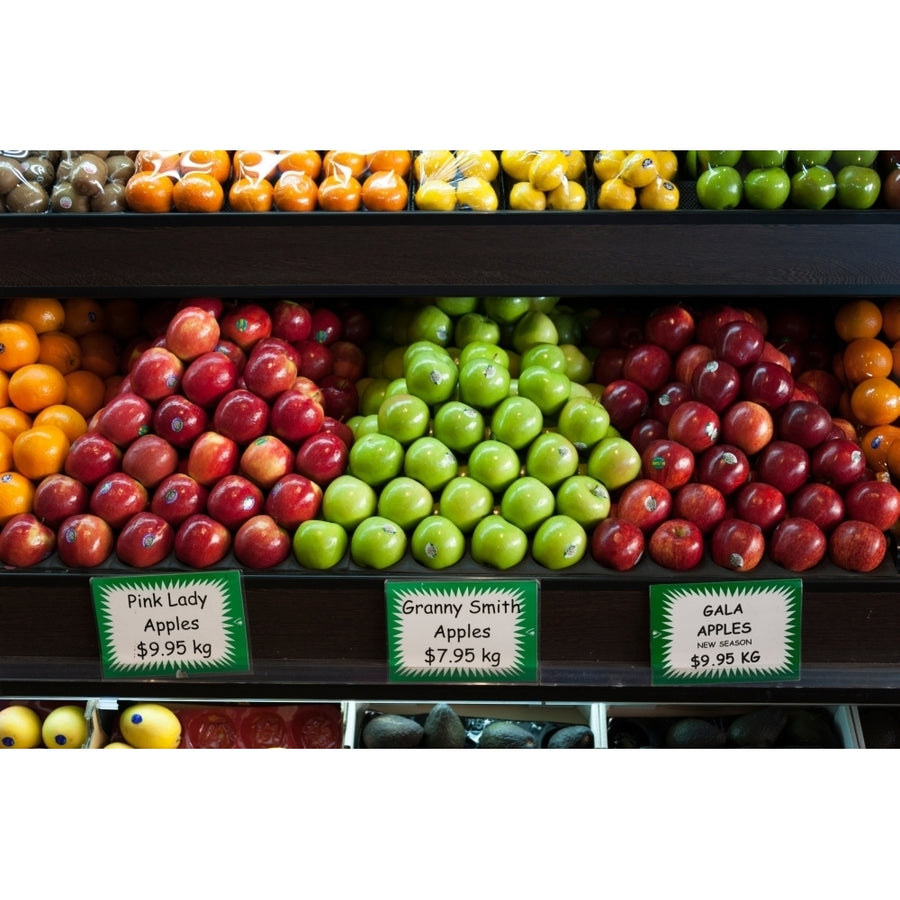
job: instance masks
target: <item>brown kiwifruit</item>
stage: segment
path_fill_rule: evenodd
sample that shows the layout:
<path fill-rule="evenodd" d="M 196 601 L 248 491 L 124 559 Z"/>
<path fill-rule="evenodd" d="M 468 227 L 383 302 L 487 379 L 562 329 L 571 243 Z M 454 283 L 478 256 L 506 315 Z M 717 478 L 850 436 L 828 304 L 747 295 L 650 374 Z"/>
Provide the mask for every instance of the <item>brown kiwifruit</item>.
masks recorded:
<path fill-rule="evenodd" d="M 76 160 L 72 169 L 70 181 L 78 192 L 90 197 L 96 195 L 107 181 L 107 164 L 104 160 L 90 153 L 83 153 Z"/>
<path fill-rule="evenodd" d="M 53 186 L 50 196 L 50 207 L 53 212 L 76 212 L 82 213 L 90 211 L 90 198 L 78 192 L 70 182 L 58 182 Z"/>
<path fill-rule="evenodd" d="M 109 181 L 103 186 L 99 192 L 90 199 L 90 210 L 99 213 L 106 213 L 123 212 L 127 210 L 127 204 L 125 196 L 125 183 Z"/>
<path fill-rule="evenodd" d="M 71 174 L 78 156 L 66 150 L 60 157 L 56 165 L 56 182 L 71 180 Z"/>
<path fill-rule="evenodd" d="M 24 181 L 12 189 L 6 196 L 6 202 L 8 210 L 13 213 L 44 213 L 49 207 L 49 194 L 39 182 Z"/>
<path fill-rule="evenodd" d="M 49 189 L 53 183 L 55 178 L 55 166 L 44 156 L 31 155 L 22 161 L 22 170 L 26 180 L 40 184 L 45 188 Z"/>
<path fill-rule="evenodd" d="M 134 160 L 123 154 L 110 155 L 106 160 L 107 168 L 107 177 L 108 181 L 126 183 L 135 170 Z"/>
<path fill-rule="evenodd" d="M 106 150 L 82 150 L 78 151 L 75 151 L 75 155 L 90 154 L 104 160 L 110 155 L 110 151 Z"/>
<path fill-rule="evenodd" d="M 0 196 L 7 194 L 13 188 L 24 180 L 24 176 L 21 169 L 21 165 L 18 160 L 0 155 Z"/>

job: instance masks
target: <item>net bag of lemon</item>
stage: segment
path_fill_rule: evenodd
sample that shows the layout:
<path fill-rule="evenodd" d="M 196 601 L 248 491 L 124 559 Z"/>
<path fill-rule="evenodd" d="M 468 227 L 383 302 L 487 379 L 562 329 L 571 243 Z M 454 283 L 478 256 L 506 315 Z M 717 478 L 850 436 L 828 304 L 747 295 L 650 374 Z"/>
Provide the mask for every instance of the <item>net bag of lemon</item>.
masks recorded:
<path fill-rule="evenodd" d="M 413 154 L 412 175 L 415 208 L 420 210 L 445 212 L 463 210 L 491 212 L 500 207 L 500 160 L 493 150 L 418 150 Z"/>
<path fill-rule="evenodd" d="M 679 208 L 680 194 L 675 181 L 678 169 L 678 158 L 673 150 L 596 150 L 592 160 L 592 172 L 597 185 L 596 196 L 596 207 L 603 210 L 620 210 L 643 209 L 669 211 Z"/>
<path fill-rule="evenodd" d="M 506 184 L 507 205 L 509 209 L 530 211 L 551 210 L 584 210 L 588 205 L 587 182 L 587 155 L 582 150 L 503 150 L 500 154 L 500 162 Z"/>

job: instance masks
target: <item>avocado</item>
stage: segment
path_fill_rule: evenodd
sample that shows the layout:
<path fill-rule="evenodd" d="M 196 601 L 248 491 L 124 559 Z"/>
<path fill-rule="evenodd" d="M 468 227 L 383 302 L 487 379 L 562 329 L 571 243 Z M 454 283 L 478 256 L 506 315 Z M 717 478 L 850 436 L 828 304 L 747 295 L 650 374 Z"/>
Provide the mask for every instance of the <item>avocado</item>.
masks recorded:
<path fill-rule="evenodd" d="M 771 748 L 776 744 L 788 720 L 787 712 L 782 708 L 775 706 L 757 709 L 739 716 L 729 725 L 727 735 L 730 742 L 734 745 L 741 748 Z"/>
<path fill-rule="evenodd" d="M 424 724 L 424 735 L 423 746 L 427 748 L 450 749 L 460 749 L 464 747 L 466 738 L 466 729 L 461 719 L 449 704 L 443 702 L 435 704 L 429 712 Z"/>
<path fill-rule="evenodd" d="M 535 738 L 529 731 L 512 722 L 499 720 L 495 720 L 487 724 L 482 731 L 478 746 L 482 748 L 513 749 L 535 748 Z"/>
<path fill-rule="evenodd" d="M 547 744 L 547 749 L 590 749 L 595 747 L 593 731 L 587 725 L 573 725 L 560 728 L 551 735 Z"/>
<path fill-rule="evenodd" d="M 372 749 L 403 749 L 420 747 L 424 733 L 423 727 L 413 719 L 405 716 L 392 714 L 382 714 L 371 719 L 364 727 L 362 733 L 362 740 L 365 747 Z"/>
<path fill-rule="evenodd" d="M 698 749 L 719 748 L 724 746 L 726 742 L 726 735 L 718 725 L 707 719 L 692 717 L 686 717 L 678 720 L 668 729 L 666 736 L 666 747 L 673 749 Z"/>
<path fill-rule="evenodd" d="M 781 736 L 781 743 L 785 746 L 800 748 L 831 749 L 839 748 L 842 744 L 831 720 L 824 710 L 802 709 L 788 710 L 788 720 Z"/>

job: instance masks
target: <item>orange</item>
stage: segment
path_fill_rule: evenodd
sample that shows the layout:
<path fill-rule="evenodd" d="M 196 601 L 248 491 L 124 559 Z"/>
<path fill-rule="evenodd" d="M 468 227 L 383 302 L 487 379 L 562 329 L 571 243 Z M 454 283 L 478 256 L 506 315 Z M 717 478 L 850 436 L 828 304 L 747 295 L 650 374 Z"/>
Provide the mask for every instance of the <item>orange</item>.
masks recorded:
<path fill-rule="evenodd" d="M 97 299 L 81 297 L 74 297 L 63 300 L 66 316 L 63 331 L 77 338 L 89 332 L 106 330 L 106 320 L 105 309 Z"/>
<path fill-rule="evenodd" d="M 404 179 L 409 172 L 412 158 L 409 150 L 378 150 L 366 156 L 367 169 L 371 172 L 391 170 Z"/>
<path fill-rule="evenodd" d="M 888 454 L 892 445 L 900 436 L 900 426 L 889 424 L 869 428 L 860 439 L 860 445 L 866 458 L 867 464 L 876 474 L 888 470 Z"/>
<path fill-rule="evenodd" d="M 326 178 L 336 174 L 343 173 L 358 179 L 365 173 L 367 166 L 366 154 L 354 151 L 338 150 L 328 150 L 323 158 L 322 165 L 322 172 Z"/>
<path fill-rule="evenodd" d="M 843 353 L 843 369 L 846 379 L 853 384 L 857 384 L 870 376 L 890 376 L 893 366 L 893 356 L 890 346 L 878 338 L 863 337 L 854 339 L 845 346 Z"/>
<path fill-rule="evenodd" d="M 896 340 L 891 346 L 892 364 L 892 375 L 896 378 L 900 378 L 900 340 Z"/>
<path fill-rule="evenodd" d="M 87 421 L 83 414 L 68 404 L 54 404 L 41 410 L 34 416 L 33 423 L 34 427 L 45 425 L 55 425 L 63 431 L 70 442 L 87 430 Z"/>
<path fill-rule="evenodd" d="M 393 169 L 374 170 L 365 180 L 361 189 L 362 204 L 369 210 L 378 211 L 400 211 L 406 208 L 409 196 L 409 191 L 407 183 L 403 176 Z"/>
<path fill-rule="evenodd" d="M 9 375 L 1 370 L 0 373 L 0 407 L 6 406 L 9 402 L 8 389 Z"/>
<path fill-rule="evenodd" d="M 267 179 L 274 175 L 277 170 L 278 155 L 272 151 L 244 150 L 236 150 L 233 156 L 233 172 L 235 180 L 240 180 L 245 178 L 255 181 Z"/>
<path fill-rule="evenodd" d="M 13 442 L 13 460 L 16 470 L 27 478 L 35 482 L 49 475 L 62 471 L 70 443 L 64 431 L 56 425 L 47 424 L 40 426 L 36 425 L 17 436 Z"/>
<path fill-rule="evenodd" d="M 854 339 L 863 337 L 874 338 L 878 336 L 882 326 L 882 315 L 880 307 L 872 301 L 865 299 L 857 299 L 844 302 L 835 313 L 834 325 L 837 335 L 844 341 L 848 343 Z"/>
<path fill-rule="evenodd" d="M 4 317 L 26 322 L 32 326 L 37 334 L 61 329 L 65 314 L 63 305 L 59 299 L 53 298 L 38 298 L 17 298 L 7 301 L 4 307 Z"/>
<path fill-rule="evenodd" d="M 211 175 L 220 185 L 225 183 L 231 175 L 232 163 L 230 154 L 225 150 L 189 150 L 182 154 L 179 161 L 179 168 L 182 175 L 192 172 L 201 172 Z"/>
<path fill-rule="evenodd" d="M 125 200 L 128 207 L 131 211 L 142 213 L 163 213 L 170 212 L 173 208 L 173 195 L 174 187 L 173 180 L 166 175 L 148 171 L 138 171 L 126 181 L 125 194 Z"/>
<path fill-rule="evenodd" d="M 39 335 L 40 350 L 37 362 L 53 366 L 65 375 L 79 368 L 81 364 L 81 349 L 78 339 L 72 335 L 61 331 L 51 331 Z"/>
<path fill-rule="evenodd" d="M 94 414 L 104 403 L 106 379 L 102 378 L 94 372 L 83 369 L 78 369 L 65 375 L 67 387 L 66 404 L 76 410 L 83 416 L 87 418 Z"/>
<path fill-rule="evenodd" d="M 224 205 L 225 194 L 221 182 L 211 174 L 201 171 L 189 171 L 176 182 L 173 189 L 173 203 L 176 210 L 180 212 L 206 213 L 220 211 Z"/>
<path fill-rule="evenodd" d="M 886 341 L 893 342 L 900 340 L 900 297 L 894 297 L 886 300 L 881 304 L 882 322 L 882 328 Z"/>
<path fill-rule="evenodd" d="M 177 151 L 139 150 L 135 157 L 135 172 L 158 174 L 167 172 L 175 174 L 180 164 L 182 153 Z"/>
<path fill-rule="evenodd" d="M 334 174 L 325 177 L 318 187 L 317 201 L 320 209 L 330 211 L 354 211 L 360 209 L 362 188 L 357 178 L 350 175 Z"/>
<path fill-rule="evenodd" d="M 316 210 L 318 189 L 316 183 L 310 175 L 298 170 L 287 170 L 279 178 L 274 187 L 273 201 L 276 209 L 282 211 L 303 212 Z"/>
<path fill-rule="evenodd" d="M 31 512 L 35 486 L 27 477 L 16 471 L 7 471 L 0 474 L 0 526 L 6 523 L 13 515 Z"/>
<path fill-rule="evenodd" d="M 14 406 L 26 413 L 32 414 L 52 404 L 64 403 L 66 398 L 66 381 L 64 375 L 54 367 L 39 363 L 33 363 L 19 368 L 11 375 L 8 388 L 10 401 Z"/>
<path fill-rule="evenodd" d="M 316 150 L 299 150 L 297 151 L 282 151 L 277 166 L 279 173 L 292 172 L 304 173 L 313 180 L 319 179 L 322 169 L 322 155 Z"/>
<path fill-rule="evenodd" d="M 10 373 L 25 365 L 36 362 L 40 351 L 39 338 L 32 325 L 23 321 L 10 319 L 0 321 L 0 371 Z"/>
<path fill-rule="evenodd" d="M 852 416 L 859 424 L 870 426 L 889 424 L 895 421 L 900 415 L 900 385 L 889 378 L 881 376 L 875 376 L 865 379 L 851 389 L 849 401 Z"/>
<path fill-rule="evenodd" d="M 266 212 L 271 210 L 273 203 L 274 191 L 272 183 L 263 177 L 259 179 L 243 177 L 233 182 L 229 190 L 228 201 L 232 209 L 241 212 Z"/>
<path fill-rule="evenodd" d="M 0 432 L 0 471 L 7 471 L 13 466 L 12 447 L 12 440 L 4 433 Z"/>
<path fill-rule="evenodd" d="M 8 406 L 0 408 L 0 433 L 5 434 L 10 440 L 14 440 L 17 435 L 28 428 L 32 426 L 32 417 L 14 406 Z"/>

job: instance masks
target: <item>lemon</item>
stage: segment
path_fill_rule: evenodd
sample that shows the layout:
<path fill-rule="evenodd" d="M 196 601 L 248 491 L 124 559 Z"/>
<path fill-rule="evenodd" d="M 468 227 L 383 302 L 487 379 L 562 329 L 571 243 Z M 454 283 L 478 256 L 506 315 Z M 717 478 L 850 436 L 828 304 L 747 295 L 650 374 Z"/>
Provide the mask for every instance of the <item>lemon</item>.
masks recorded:
<path fill-rule="evenodd" d="M 519 181 L 512 185 L 509 195 L 509 205 L 512 210 L 545 210 L 547 205 L 547 198 L 545 193 L 534 188 L 529 181 Z"/>
<path fill-rule="evenodd" d="M 613 178 L 618 175 L 626 155 L 625 150 L 598 150 L 595 155 L 592 162 L 592 166 L 595 177 L 602 183 Z"/>
<path fill-rule="evenodd" d="M 455 154 L 458 170 L 465 176 L 478 176 L 489 182 L 494 181 L 499 175 L 499 162 L 495 153 L 489 150 L 457 150 Z"/>
<path fill-rule="evenodd" d="M 514 181 L 527 181 L 529 170 L 532 160 L 537 152 L 533 150 L 502 150 L 500 157 L 500 164 L 505 174 L 509 175 Z"/>
<path fill-rule="evenodd" d="M 656 158 L 652 151 L 643 151 L 637 150 L 629 153 L 623 161 L 620 176 L 625 183 L 636 189 L 644 187 L 654 181 L 658 174 Z"/>
<path fill-rule="evenodd" d="M 88 724 L 83 707 L 76 705 L 64 705 L 51 710 L 44 719 L 42 727 L 42 739 L 45 747 L 53 749 L 81 749 L 87 740 L 88 732 Z"/>
<path fill-rule="evenodd" d="M 655 181 L 640 189 L 638 193 L 638 202 L 641 209 L 664 210 L 673 210 L 679 207 L 679 190 L 675 184 L 658 176 Z"/>
<path fill-rule="evenodd" d="M 173 711 L 160 704 L 151 702 L 141 702 L 128 707 L 120 714 L 119 729 L 124 740 L 134 748 L 145 749 L 173 749 L 179 747 L 182 730 L 180 721 Z"/>
<path fill-rule="evenodd" d="M 562 152 L 567 157 L 568 163 L 566 174 L 566 178 L 570 180 L 578 180 L 584 175 L 587 166 L 586 159 L 584 152 L 580 150 L 567 150 Z"/>
<path fill-rule="evenodd" d="M 417 181 L 421 183 L 433 177 L 448 182 L 453 180 L 458 174 L 456 160 L 451 150 L 423 150 L 418 153 L 414 160 L 414 170 Z"/>
<path fill-rule="evenodd" d="M 586 191 L 578 181 L 565 180 L 558 186 L 547 193 L 547 204 L 549 208 L 556 210 L 581 210 L 585 208 L 586 202 Z"/>
<path fill-rule="evenodd" d="M 473 175 L 463 178 L 456 186 L 456 192 L 457 202 L 460 207 L 468 207 L 474 210 L 491 211 L 498 209 L 498 200 L 496 192 L 490 183 L 482 177 Z"/>
<path fill-rule="evenodd" d="M 113 741 L 104 745 L 103 749 L 136 749 L 131 745 L 121 741 Z"/>
<path fill-rule="evenodd" d="M 31 708 L 23 705 L 14 704 L 6 707 L 0 711 L 0 749 L 28 749 L 40 746 L 41 742 L 41 719 L 37 712 Z"/>
<path fill-rule="evenodd" d="M 657 163 L 657 173 L 663 180 L 672 181 L 677 173 L 678 169 L 678 160 L 674 151 L 668 150 L 656 150 L 654 153 Z"/>
<path fill-rule="evenodd" d="M 528 180 L 537 190 L 549 191 L 560 185 L 566 176 L 568 165 L 568 160 L 561 150 L 540 150 L 532 159 L 528 172 Z"/>
<path fill-rule="evenodd" d="M 608 210 L 630 210 L 634 208 L 637 199 L 635 190 L 622 179 L 615 177 L 602 183 L 597 199 L 597 208 Z"/>
<path fill-rule="evenodd" d="M 455 187 L 448 182 L 436 177 L 429 177 L 420 184 L 415 194 L 415 203 L 417 208 L 422 210 L 443 211 L 451 211 L 455 209 L 457 201 Z"/>

